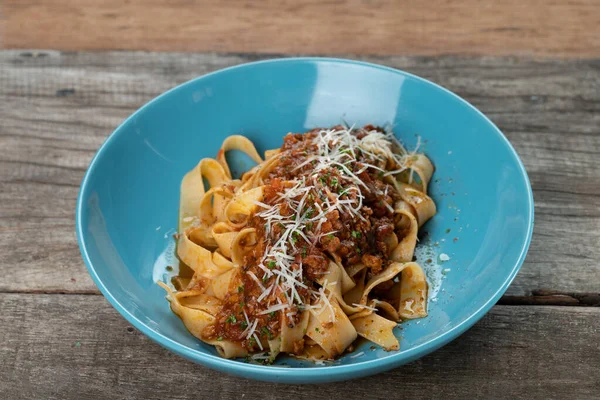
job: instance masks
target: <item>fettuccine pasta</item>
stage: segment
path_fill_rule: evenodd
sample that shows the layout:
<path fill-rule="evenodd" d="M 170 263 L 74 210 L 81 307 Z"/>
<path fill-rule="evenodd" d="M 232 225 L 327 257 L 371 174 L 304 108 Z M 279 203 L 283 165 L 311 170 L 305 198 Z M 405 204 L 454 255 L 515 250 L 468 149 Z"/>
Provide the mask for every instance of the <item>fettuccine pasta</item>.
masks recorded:
<path fill-rule="evenodd" d="M 434 170 L 432 163 L 422 154 L 406 151 L 389 131 L 369 125 L 358 130 L 340 126 L 287 135 L 281 148 L 267 151 L 264 160 L 249 140 L 242 136 L 228 136 L 215 159 L 204 159 L 182 179 L 177 255 L 193 272 L 191 277 L 174 278 L 175 290 L 163 283 L 172 310 L 194 336 L 216 347 L 220 355 L 227 358 L 250 356 L 269 363 L 281 352 L 313 360 L 335 359 L 349 349 L 359 336 L 388 350 L 399 350 L 399 342 L 392 330 L 403 320 L 427 316 L 427 283 L 422 269 L 413 259 L 419 228 L 436 213 L 435 204 L 427 194 L 427 187 Z M 229 150 L 243 151 L 258 164 L 239 179 L 233 178 L 224 154 Z"/>

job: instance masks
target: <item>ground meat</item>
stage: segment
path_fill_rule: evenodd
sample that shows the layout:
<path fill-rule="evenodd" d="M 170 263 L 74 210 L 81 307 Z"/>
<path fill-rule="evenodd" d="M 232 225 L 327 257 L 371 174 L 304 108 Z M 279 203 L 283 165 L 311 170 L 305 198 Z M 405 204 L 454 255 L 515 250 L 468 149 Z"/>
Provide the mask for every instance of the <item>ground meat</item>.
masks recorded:
<path fill-rule="evenodd" d="M 339 248 L 341 243 L 339 238 L 335 236 L 325 236 L 321 238 L 321 244 L 323 245 L 324 249 L 331 253 L 335 253 Z"/>
<path fill-rule="evenodd" d="M 366 254 L 368 255 L 363 255 L 361 259 L 363 263 L 366 267 L 370 268 L 372 273 L 376 274 L 380 272 L 382 268 L 383 261 L 381 257 L 373 255 L 370 255 Z"/>
<path fill-rule="evenodd" d="M 265 185 L 264 193 L 265 199 L 265 201 L 269 201 L 276 197 L 283 190 L 283 186 L 281 182 L 281 179 L 277 178 L 275 178 L 271 180 L 269 185 Z"/>
<path fill-rule="evenodd" d="M 359 254 L 355 252 L 351 253 L 346 257 L 346 261 L 347 265 L 351 265 L 358 264 L 361 260 L 361 258 Z"/>
<path fill-rule="evenodd" d="M 311 254 L 303 259 L 304 270 L 307 275 L 308 279 L 314 280 L 323 275 L 323 273 L 327 271 L 328 266 L 328 262 L 326 257 L 322 255 Z"/>
<path fill-rule="evenodd" d="M 393 222 L 391 219 L 385 217 L 383 218 L 372 221 L 376 231 L 376 236 L 378 240 L 382 240 L 394 231 L 394 227 Z"/>
<path fill-rule="evenodd" d="M 388 254 L 388 248 L 386 240 L 394 231 L 394 227 L 393 222 L 390 218 L 385 217 L 378 219 L 372 219 L 372 222 L 375 229 L 375 245 L 378 250 L 383 254 Z"/>

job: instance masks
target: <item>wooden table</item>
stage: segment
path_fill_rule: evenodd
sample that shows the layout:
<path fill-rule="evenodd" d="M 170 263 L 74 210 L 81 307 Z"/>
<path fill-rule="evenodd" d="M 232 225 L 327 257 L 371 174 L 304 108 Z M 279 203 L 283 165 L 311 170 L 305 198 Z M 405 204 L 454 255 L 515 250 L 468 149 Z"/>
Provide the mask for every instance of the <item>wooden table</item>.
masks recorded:
<path fill-rule="evenodd" d="M 490 14 L 469 26 L 469 9 L 434 0 L 440 14 L 452 16 L 446 25 L 421 19 L 419 31 L 390 23 L 393 18 L 407 22 L 417 11 L 381 10 L 382 1 L 341 4 L 356 6 L 382 22 L 382 29 L 370 19 L 359 25 L 361 13 L 356 11 L 337 16 L 326 4 L 319 10 L 315 4 L 293 9 L 295 2 L 282 2 L 293 15 L 287 25 L 275 16 L 262 31 L 253 20 L 267 7 L 248 2 L 246 16 L 223 28 L 236 9 L 230 2 L 218 9 L 203 5 L 214 17 L 194 30 L 188 27 L 190 4 L 175 1 L 169 8 L 156 2 L 143 9 L 127 1 L 115 12 L 116 4 L 82 1 L 70 7 L 66 1 L 54 0 L 48 5 L 7 1 L 4 12 L 4 48 L 52 48 L 61 50 L 0 50 L 0 306 L 0 398 L 80 399 L 85 398 L 213 398 L 276 399 L 286 396 L 303 399 L 424 398 L 537 398 L 599 399 L 600 395 L 600 105 L 600 58 L 598 1 L 550 2 L 545 6 L 546 18 L 535 19 L 533 9 L 510 2 L 506 7 L 491 6 Z M 536 205 L 536 223 L 532 244 L 524 266 L 500 303 L 471 330 L 441 350 L 401 368 L 369 378 L 319 386 L 265 384 L 217 373 L 171 354 L 132 328 L 101 296 L 83 266 L 75 237 L 74 212 L 80 181 L 94 153 L 113 129 L 127 116 L 156 95 L 191 78 L 227 66 L 269 57 L 265 52 L 345 54 L 405 70 L 435 81 L 459 94 L 486 113 L 503 130 L 524 161 L 532 183 Z M 334 28 L 302 31 L 295 47 L 288 31 L 313 12 L 317 21 L 325 21 L 330 12 Z M 334 46 L 354 22 L 366 38 Z M 175 26 L 173 13 L 199 38 L 193 42 Z M 186 51 L 182 53 L 109 51 L 114 48 Z M 152 17 L 166 35 L 162 36 L 147 26 Z M 204 29 L 212 30 L 219 39 L 212 47 Z M 171 17 L 164 20 L 152 14 L 172 10 Z M 322 42 L 316 39 L 328 34 L 336 40 Z M 559 20 L 570 23 L 556 24 L 557 33 L 548 27 Z M 390 46 L 390 38 L 398 38 L 398 47 Z M 410 41 L 425 37 L 423 46 Z M 236 41 L 235 33 L 251 35 Z"/>

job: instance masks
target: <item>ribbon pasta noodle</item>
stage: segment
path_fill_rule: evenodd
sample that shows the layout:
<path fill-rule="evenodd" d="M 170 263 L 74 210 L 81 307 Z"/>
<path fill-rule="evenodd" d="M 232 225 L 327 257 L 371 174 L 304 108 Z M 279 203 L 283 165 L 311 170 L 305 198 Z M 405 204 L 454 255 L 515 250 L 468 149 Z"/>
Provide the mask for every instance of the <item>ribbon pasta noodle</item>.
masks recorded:
<path fill-rule="evenodd" d="M 399 350 L 399 343 L 392 330 L 403 320 L 427 316 L 427 285 L 423 271 L 413 259 L 419 228 L 436 213 L 436 207 L 426 190 L 435 168 L 426 156 L 405 150 L 391 132 L 369 125 L 357 130 L 340 126 L 287 135 L 281 148 L 267 151 L 263 160 L 250 140 L 239 135 L 227 137 L 215 159 L 204 159 L 182 179 L 177 255 L 193 272 L 191 278 L 176 277 L 173 281 L 176 290 L 161 282 L 172 310 L 194 336 L 215 347 L 221 356 L 228 358 L 250 356 L 271 363 L 280 352 L 314 360 L 333 359 L 342 355 L 360 336 L 388 350 Z M 230 150 L 243 151 L 258 164 L 235 180 L 224 156 Z"/>

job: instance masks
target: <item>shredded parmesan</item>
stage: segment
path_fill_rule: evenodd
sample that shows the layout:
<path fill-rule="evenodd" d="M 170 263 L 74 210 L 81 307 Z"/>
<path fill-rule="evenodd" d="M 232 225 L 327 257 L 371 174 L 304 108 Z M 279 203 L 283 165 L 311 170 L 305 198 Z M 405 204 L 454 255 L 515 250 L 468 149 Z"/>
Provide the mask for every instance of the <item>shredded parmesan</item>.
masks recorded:
<path fill-rule="evenodd" d="M 256 333 L 252 333 L 254 334 L 252 335 L 256 341 L 261 351 L 264 350 L 264 349 L 260 340 Z"/>
<path fill-rule="evenodd" d="M 370 189 L 359 176 L 369 169 L 379 171 L 384 176 L 401 172 L 409 168 L 409 157 L 415 153 L 408 153 L 396 139 L 390 129 L 383 133 L 373 129 L 360 139 L 353 133 L 353 127 L 348 128 L 320 130 L 311 141 L 317 148 L 316 154 L 308 155 L 304 161 L 295 167 L 295 171 L 311 164 L 311 175 L 293 181 L 293 186 L 285 188 L 275 199 L 275 204 L 269 205 L 259 201 L 253 201 L 261 210 L 255 214 L 264 220 L 265 230 L 265 251 L 258 265 L 267 277 L 277 276 L 275 282 L 266 289 L 254 273 L 248 271 L 249 276 L 258 284 L 262 292 L 256 301 L 268 300 L 267 309 L 259 314 L 266 314 L 276 311 L 288 309 L 295 305 L 301 305 L 306 309 L 313 308 L 328 309 L 335 321 L 335 314 L 331 299 L 332 294 L 326 283 L 317 292 L 310 290 L 317 305 L 304 304 L 298 290 L 309 288 L 303 283 L 302 268 L 294 270 L 292 266 L 300 249 L 296 242 L 302 240 L 309 244 L 315 245 L 326 235 L 334 235 L 336 231 L 323 232 L 322 227 L 328 220 L 328 214 L 335 211 L 345 212 L 353 219 L 366 220 L 361 211 L 363 207 L 364 192 Z M 335 194 L 323 180 L 324 171 L 330 171 L 336 169 L 334 185 L 340 188 Z M 311 201 L 310 196 L 317 196 L 321 197 L 322 203 L 315 202 L 308 210 L 304 207 Z M 269 295 L 282 292 L 287 302 L 282 303 L 278 296 Z M 352 168 L 351 163 L 357 162 L 359 151 L 362 155 L 357 168 Z M 280 226 L 277 237 L 272 237 L 275 225 Z M 289 211 L 283 215 L 281 207 L 285 204 Z M 395 210 L 385 201 L 385 207 L 391 212 Z M 306 229 L 308 224 L 315 224 L 317 229 Z M 362 305 L 355 306 L 377 311 L 375 308 Z M 386 173 L 389 161 L 394 169 Z M 271 305 L 274 296 L 278 304 Z M 248 338 L 254 330 L 248 329 Z M 387 196 L 387 186 L 384 195 Z"/>
<path fill-rule="evenodd" d="M 352 306 L 361 308 L 370 310 L 374 312 L 378 311 L 378 309 L 374 307 L 371 307 L 369 306 L 356 303 L 353 303 Z"/>

